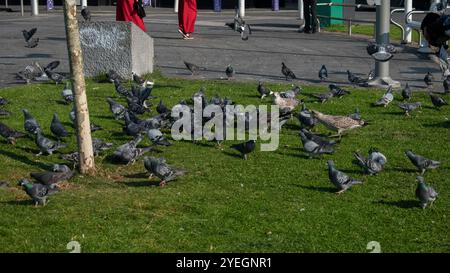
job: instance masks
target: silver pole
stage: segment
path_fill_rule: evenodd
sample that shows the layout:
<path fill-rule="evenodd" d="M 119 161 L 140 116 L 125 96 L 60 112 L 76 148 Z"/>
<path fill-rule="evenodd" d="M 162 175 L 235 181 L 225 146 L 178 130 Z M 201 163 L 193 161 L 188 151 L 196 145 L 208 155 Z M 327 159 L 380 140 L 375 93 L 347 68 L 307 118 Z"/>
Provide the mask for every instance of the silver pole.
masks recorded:
<path fill-rule="evenodd" d="M 179 0 L 174 0 L 174 13 L 178 13 Z"/>
<path fill-rule="evenodd" d="M 83 7 L 87 7 L 87 0 L 81 0 L 81 6 Z"/>
<path fill-rule="evenodd" d="M 377 45 L 386 47 L 390 42 L 389 36 L 390 34 L 390 0 L 384 0 L 379 4 L 377 4 L 376 9 L 376 41 Z M 389 72 L 389 61 L 383 62 L 376 61 L 375 66 L 375 78 L 368 84 L 372 86 L 382 87 L 391 86 L 394 88 L 400 88 L 400 83 L 391 79 Z"/>
<path fill-rule="evenodd" d="M 20 0 L 21 12 L 21 16 L 24 16 L 24 7 L 23 0 Z"/>
<path fill-rule="evenodd" d="M 406 24 L 405 31 L 405 41 L 403 42 L 410 43 L 412 42 L 412 28 L 407 26 Z M 408 12 L 412 11 L 413 5 L 412 0 L 405 0 L 404 4 L 405 12 L 405 16 Z M 412 14 L 410 14 L 406 20 L 408 21 L 406 22 L 411 22 L 412 18 Z"/>
<path fill-rule="evenodd" d="M 245 0 L 239 0 L 239 16 L 242 18 L 246 17 L 245 16 Z"/>
<path fill-rule="evenodd" d="M 31 0 L 31 14 L 32 16 L 36 16 L 39 15 L 38 4 L 38 0 Z"/>
<path fill-rule="evenodd" d="M 8 0 L 5 0 L 5 8 L 8 8 Z"/>
<path fill-rule="evenodd" d="M 303 0 L 298 0 L 298 6 L 299 18 L 300 20 L 304 20 L 304 13 Z"/>

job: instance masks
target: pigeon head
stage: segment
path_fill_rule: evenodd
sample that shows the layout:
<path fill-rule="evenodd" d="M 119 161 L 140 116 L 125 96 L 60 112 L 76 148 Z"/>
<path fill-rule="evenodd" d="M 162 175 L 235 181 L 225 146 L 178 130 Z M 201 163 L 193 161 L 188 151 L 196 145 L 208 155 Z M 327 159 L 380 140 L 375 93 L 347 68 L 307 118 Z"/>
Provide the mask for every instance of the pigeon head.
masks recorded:
<path fill-rule="evenodd" d="M 334 161 L 332 160 L 328 160 L 327 163 L 328 167 L 333 167 L 334 165 Z"/>
<path fill-rule="evenodd" d="M 24 188 L 30 185 L 31 185 L 30 181 L 29 181 L 26 179 L 21 179 L 20 181 L 19 179 L 18 185 L 24 187 Z"/>
<path fill-rule="evenodd" d="M 24 115 L 25 118 L 28 119 L 32 118 L 32 117 L 28 110 L 26 109 L 22 109 L 22 111 Z"/>
<path fill-rule="evenodd" d="M 70 169 L 67 165 L 59 164 L 54 164 L 52 170 L 54 172 L 69 172 L 70 170 Z"/>
<path fill-rule="evenodd" d="M 425 182 L 423 177 L 422 176 L 418 176 L 417 175 L 416 180 L 419 184 L 423 184 Z"/>

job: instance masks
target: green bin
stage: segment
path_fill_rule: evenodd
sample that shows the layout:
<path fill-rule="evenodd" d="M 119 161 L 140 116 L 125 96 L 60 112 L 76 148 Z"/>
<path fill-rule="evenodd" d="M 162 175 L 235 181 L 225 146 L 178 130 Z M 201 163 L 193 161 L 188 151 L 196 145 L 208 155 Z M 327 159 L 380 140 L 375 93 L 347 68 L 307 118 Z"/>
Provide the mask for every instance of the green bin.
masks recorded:
<path fill-rule="evenodd" d="M 321 5 L 321 3 L 329 3 L 331 2 L 335 4 L 343 4 L 345 0 L 318 0 L 317 3 L 318 3 L 317 8 L 317 14 L 319 17 L 320 25 L 321 28 L 330 26 L 331 25 L 343 24 L 345 22 L 341 20 L 340 20 L 325 18 L 320 17 L 321 16 L 325 16 L 337 18 L 343 18 L 343 12 L 344 8 L 341 6 L 335 6 Z"/>

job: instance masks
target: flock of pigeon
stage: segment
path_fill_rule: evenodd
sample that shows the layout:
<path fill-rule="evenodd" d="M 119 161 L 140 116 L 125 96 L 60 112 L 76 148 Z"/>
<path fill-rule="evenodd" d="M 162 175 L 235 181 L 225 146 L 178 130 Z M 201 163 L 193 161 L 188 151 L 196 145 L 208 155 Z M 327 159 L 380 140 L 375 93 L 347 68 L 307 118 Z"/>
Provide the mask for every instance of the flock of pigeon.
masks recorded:
<path fill-rule="evenodd" d="M 115 120 L 123 120 L 123 133 L 134 138 L 117 147 L 110 158 L 115 162 L 125 164 L 133 164 L 138 158 L 151 151 L 161 152 L 154 147 L 172 145 L 162 132 L 168 130 L 176 120 L 171 114 L 171 110 L 160 100 L 156 107 L 158 115 L 144 119 L 140 115 L 150 112 L 151 104 L 147 103 L 152 98 L 153 83 L 143 79 L 138 75 L 133 73 L 133 83 L 130 90 L 123 85 L 121 77 L 111 69 L 107 74 L 108 80 L 113 84 L 117 95 L 126 100 L 127 107 L 110 97 L 105 99 Z M 323 124 L 327 129 L 336 132 L 340 140 L 344 132 L 366 126 L 368 121 L 363 120 L 358 109 L 348 116 L 331 115 L 308 109 L 304 101 L 297 99 L 302 90 L 299 86 L 285 92 L 273 92 L 260 81 L 257 90 L 261 100 L 269 96 L 273 98 L 273 103 L 280 107 L 280 128 L 295 115 L 302 127 L 299 133 L 304 151 L 311 157 L 334 153 L 337 142 L 326 137 L 315 134 L 311 131 L 316 124 Z M 17 139 L 28 136 L 33 138 L 39 150 L 37 156 L 50 155 L 67 146 L 61 141 L 70 135 L 55 113 L 51 122 L 50 129 L 54 139 L 48 138 L 43 131 L 39 123 L 27 109 L 23 109 L 25 133 L 20 132 L 0 122 L 0 135 L 10 143 L 15 144 Z M 72 178 L 75 173 L 68 165 L 56 164 L 51 171 L 29 174 L 37 182 L 33 183 L 26 179 L 21 179 L 19 183 L 37 205 L 44 205 L 48 202 L 47 197 L 58 192 L 58 183 Z M 423 176 L 426 170 L 440 167 L 440 161 L 432 160 L 408 150 L 404 154 L 421 173 L 417 178 L 416 195 L 423 209 L 434 202 L 438 194 L 433 188 L 425 183 Z M 53 61 L 43 68 L 36 61 L 17 74 L 17 78 L 27 83 L 36 80 L 41 81 L 50 80 L 58 84 L 66 80 L 65 76 L 55 71 L 60 61 Z M 187 172 L 169 165 L 164 158 L 156 158 L 152 156 L 144 156 L 144 167 L 151 176 L 159 177 L 161 187 Z M 370 148 L 367 157 L 355 151 L 354 158 L 365 174 L 376 175 L 384 170 L 387 159 L 377 148 Z M 341 194 L 353 186 L 362 182 L 337 169 L 333 161 L 329 159 L 328 164 L 329 181 L 338 189 L 337 194 Z M 203 108 L 210 104 L 218 105 L 225 111 L 226 106 L 234 103 L 231 99 L 217 96 L 207 100 L 203 87 L 190 98 L 180 101 L 178 105 L 189 106 L 192 112 L 195 101 L 201 103 Z M 350 92 L 335 84 L 329 84 L 329 92 L 306 94 L 322 104 L 334 98 L 346 97 Z M 245 160 L 256 149 L 256 140 L 250 140 L 230 146 L 241 154 Z M 366 87 L 373 76 L 372 70 L 365 79 L 347 70 L 349 84 Z M 394 99 L 394 92 L 390 87 L 381 98 L 373 103 L 374 107 L 379 106 L 387 107 Z M 113 144 L 93 137 L 93 149 L 96 156 L 101 152 L 112 148 Z M 40 38 L 33 38 L 36 28 L 22 31 L 28 48 L 37 47 Z M 66 81 L 60 96 L 68 105 L 73 104 L 74 98 L 69 81 Z M 422 102 L 406 102 L 398 105 L 407 115 L 421 106 Z M 78 163 L 78 151 L 67 154 L 61 154 L 60 158 L 73 164 L 73 169 Z M 293 80 L 297 79 L 293 71 L 283 62 L 280 70 L 286 80 Z M 438 108 L 448 104 L 442 97 L 429 91 L 432 104 Z M 207 69 L 198 65 L 184 61 L 185 66 L 193 75 Z M 407 83 L 401 94 L 405 101 L 410 101 L 414 95 Z M 324 64 L 319 70 L 318 77 L 322 82 L 328 78 L 327 68 Z M 224 70 L 228 79 L 233 78 L 236 72 L 230 63 Z M 146 137 L 152 142 L 153 146 L 139 148 L 139 143 Z M 423 80 L 430 87 L 434 80 L 429 72 Z M 449 93 L 450 75 L 443 82 L 445 93 Z M 91 132 L 102 130 L 101 126 L 91 123 Z M 74 108 L 69 113 L 70 120 L 75 123 L 76 116 Z M 90 13 L 85 9 L 82 14 L 85 20 L 90 20 Z M 209 139 L 216 142 L 220 145 L 222 140 L 214 136 Z M 7 104 L 7 99 L 0 97 L 0 106 Z M 7 111 L 0 107 L 0 115 L 9 115 Z M 250 122 L 250 115 L 244 114 L 246 125 Z M 298 114 L 294 111 L 300 104 L 301 108 Z M 236 19 L 234 24 L 246 24 Z M 210 120 L 203 118 L 202 125 Z M 189 133 L 194 134 L 193 125 Z M 233 29 L 240 29 L 233 25 Z"/>

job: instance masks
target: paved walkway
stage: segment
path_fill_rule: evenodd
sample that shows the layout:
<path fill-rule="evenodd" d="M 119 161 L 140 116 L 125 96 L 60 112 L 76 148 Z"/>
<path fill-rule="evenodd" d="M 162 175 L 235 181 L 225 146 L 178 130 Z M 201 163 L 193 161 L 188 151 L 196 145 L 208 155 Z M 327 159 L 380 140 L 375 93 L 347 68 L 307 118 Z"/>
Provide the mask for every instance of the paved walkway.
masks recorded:
<path fill-rule="evenodd" d="M 225 22 L 232 21 L 233 11 L 225 11 L 219 14 L 209 11 L 200 11 L 198 16 L 195 39 L 191 41 L 182 40 L 177 30 L 177 15 L 170 9 L 148 8 L 145 21 L 149 33 L 155 40 L 156 65 L 165 76 L 191 78 L 182 61 L 186 60 L 208 68 L 208 70 L 195 78 L 216 79 L 224 77 L 224 69 L 230 63 L 237 71 L 236 80 L 245 80 L 282 81 L 280 70 L 282 60 L 292 69 L 303 84 L 316 83 L 318 79 L 317 72 L 322 64 L 326 64 L 330 73 L 329 81 L 346 83 L 346 70 L 348 69 L 365 76 L 374 65 L 374 61 L 366 53 L 367 38 L 348 36 L 344 34 L 321 33 L 313 35 L 297 33 L 299 22 L 296 11 L 273 12 L 266 10 L 246 10 L 246 21 L 253 26 L 253 34 L 248 41 L 241 41 L 239 34 L 224 26 Z M 14 73 L 34 61 L 45 64 L 55 59 L 61 60 L 61 67 L 57 69 L 62 72 L 68 72 L 68 62 L 62 11 L 60 9 L 47 13 L 43 9 L 38 17 L 31 17 L 27 9 L 24 18 L 17 12 L 12 13 L 0 12 L 0 77 L 0 87 L 15 84 Z M 440 79 L 438 67 L 429 57 L 417 54 L 415 48 L 405 47 L 402 53 L 397 54 L 391 62 L 391 73 L 393 78 L 404 83 L 408 81 L 412 86 L 424 87 L 423 78 L 426 72 L 430 71 L 435 74 L 435 78 Z M 41 39 L 38 47 L 31 49 L 24 47 L 21 30 L 37 27 L 36 37 Z M 115 17 L 114 7 L 91 7 L 93 20 L 113 21 Z"/>

